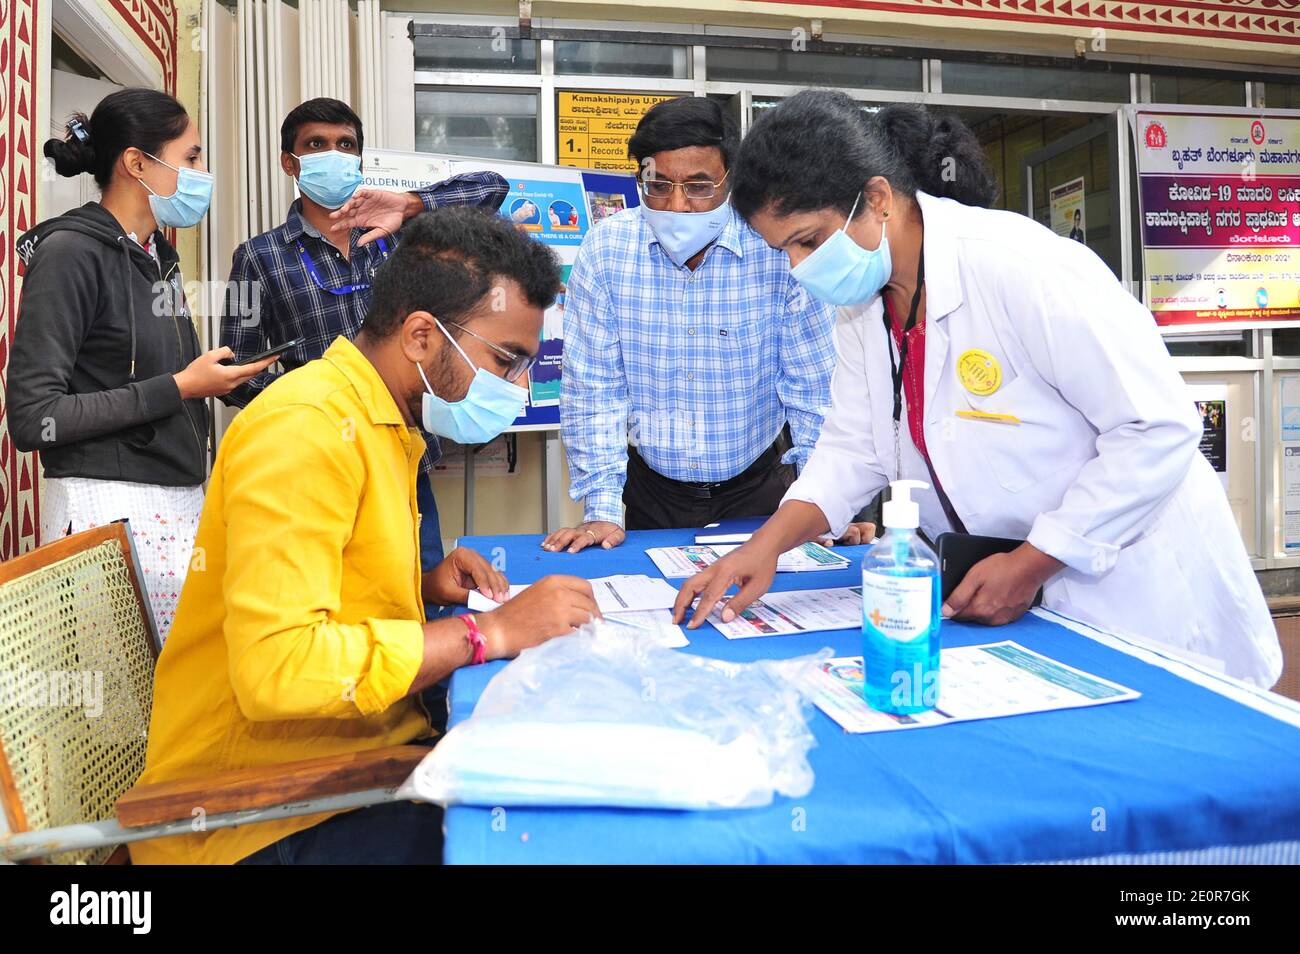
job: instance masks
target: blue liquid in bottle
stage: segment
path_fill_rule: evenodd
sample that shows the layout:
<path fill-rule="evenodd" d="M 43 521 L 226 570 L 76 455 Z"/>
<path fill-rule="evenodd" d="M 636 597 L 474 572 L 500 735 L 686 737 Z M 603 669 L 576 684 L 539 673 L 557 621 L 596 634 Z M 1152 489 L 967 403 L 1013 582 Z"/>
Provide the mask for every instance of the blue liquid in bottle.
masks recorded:
<path fill-rule="evenodd" d="M 894 481 L 891 499 L 884 507 L 885 535 L 868 551 L 863 561 L 863 650 L 865 699 L 872 708 L 892 714 L 911 714 L 930 710 L 937 704 L 939 692 L 941 603 L 938 559 L 916 532 L 918 508 L 909 498 L 910 486 L 927 486 L 917 481 Z"/>

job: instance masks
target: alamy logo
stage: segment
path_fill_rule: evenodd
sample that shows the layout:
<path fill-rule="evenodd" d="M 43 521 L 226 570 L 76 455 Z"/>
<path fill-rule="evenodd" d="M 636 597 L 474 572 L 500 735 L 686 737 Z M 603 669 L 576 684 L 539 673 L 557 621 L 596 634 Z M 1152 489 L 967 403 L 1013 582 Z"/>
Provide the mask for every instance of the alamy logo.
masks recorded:
<path fill-rule="evenodd" d="M 81 891 L 78 884 L 73 883 L 69 891 L 56 891 L 51 896 L 50 922 L 55 925 L 130 925 L 134 934 L 149 934 L 151 927 L 151 891 Z"/>

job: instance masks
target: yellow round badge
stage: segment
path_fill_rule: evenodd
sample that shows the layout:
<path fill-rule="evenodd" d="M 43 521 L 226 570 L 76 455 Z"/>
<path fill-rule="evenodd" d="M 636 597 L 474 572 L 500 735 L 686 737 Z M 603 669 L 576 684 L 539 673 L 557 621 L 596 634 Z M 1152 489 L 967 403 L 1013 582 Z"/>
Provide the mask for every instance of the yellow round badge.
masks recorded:
<path fill-rule="evenodd" d="M 985 396 L 997 391 L 1001 383 L 1002 374 L 1000 366 L 996 359 L 988 352 L 980 349 L 970 349 L 961 354 L 957 363 L 957 372 L 962 385 L 971 393 L 978 396 Z"/>

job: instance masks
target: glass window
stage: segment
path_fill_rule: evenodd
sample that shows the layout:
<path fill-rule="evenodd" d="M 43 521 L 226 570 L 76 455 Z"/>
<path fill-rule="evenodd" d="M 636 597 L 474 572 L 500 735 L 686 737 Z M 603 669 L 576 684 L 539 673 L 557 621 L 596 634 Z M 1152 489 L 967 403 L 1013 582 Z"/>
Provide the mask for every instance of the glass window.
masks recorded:
<path fill-rule="evenodd" d="M 763 111 L 775 107 L 784 100 L 780 97 L 754 97 L 751 106 L 751 122 L 755 121 Z M 860 102 L 860 108 L 866 112 L 873 113 L 881 109 L 881 104 Z"/>
<path fill-rule="evenodd" d="M 414 40 L 415 70 L 438 70 L 529 73 L 537 73 L 537 41 L 490 37 L 452 37 L 416 36 Z"/>
<path fill-rule="evenodd" d="M 761 49 L 708 47 L 706 54 L 708 80 L 720 81 L 745 81 L 787 84 L 909 90 L 922 90 L 922 65 L 920 60 L 793 51 L 786 49 Z"/>
<path fill-rule="evenodd" d="M 1288 83 L 1266 80 L 1256 86 L 1256 105 L 1272 108 L 1300 109 L 1300 82 Z M 1262 97 L 1259 91 L 1262 87 Z"/>
<path fill-rule="evenodd" d="M 1300 328 L 1275 328 L 1272 332 L 1273 350 L 1274 356 L 1300 357 Z"/>
<path fill-rule="evenodd" d="M 1228 332 L 1199 335 L 1170 335 L 1165 337 L 1166 348 L 1172 356 L 1204 356 L 1219 357 L 1223 356 L 1250 357 L 1250 332 Z"/>
<path fill-rule="evenodd" d="M 948 93 L 976 94 L 1028 98 L 1127 103 L 1130 99 L 1130 80 L 1128 72 L 1102 72 L 1077 68 L 1009 65 L 943 60 L 941 69 L 943 92 Z"/>
<path fill-rule="evenodd" d="M 1151 102 L 1158 103 L 1239 106 L 1245 106 L 1245 84 L 1243 80 L 1197 76 L 1179 76 L 1152 74 L 1151 79 Z"/>
<path fill-rule="evenodd" d="M 496 159 L 538 161 L 537 94 L 532 92 L 483 91 L 474 89 L 431 87 L 416 87 L 416 151 Z"/>
<path fill-rule="evenodd" d="M 555 45 L 555 74 L 560 75 L 594 75 L 641 76 L 667 78 L 691 78 L 692 74 L 689 48 L 682 46 L 617 42 L 556 40 Z"/>

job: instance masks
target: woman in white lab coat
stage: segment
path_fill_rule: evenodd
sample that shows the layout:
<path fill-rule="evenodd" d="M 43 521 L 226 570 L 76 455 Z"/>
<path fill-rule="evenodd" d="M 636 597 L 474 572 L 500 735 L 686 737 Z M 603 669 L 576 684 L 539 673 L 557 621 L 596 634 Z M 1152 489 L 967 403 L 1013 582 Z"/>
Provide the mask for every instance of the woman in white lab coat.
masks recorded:
<path fill-rule="evenodd" d="M 894 104 L 872 115 L 841 93 L 809 90 L 764 114 L 745 140 L 733 173 L 732 203 L 772 246 L 785 250 L 805 291 L 839 306 L 831 406 L 813 454 L 776 514 L 744 545 L 683 585 L 677 617 L 700 595 L 692 626 L 698 626 L 732 584 L 741 587 L 722 612 L 728 619 L 771 586 L 778 553 L 823 534 L 842 532 L 857 512 L 896 477 L 921 479 L 936 489 L 920 493 L 922 528 L 932 540 L 947 529 L 1026 540 L 1020 548 L 978 563 L 944 606 L 944 615 L 998 626 L 1021 617 L 1041 585 L 1046 607 L 1083 622 L 1214 666 L 1257 685 L 1273 686 L 1283 668 L 1277 636 L 1220 483 L 1199 449 L 1201 421 L 1150 316 L 1091 250 L 1017 213 L 987 209 L 996 189 L 976 139 L 958 119 L 931 116 L 922 106 Z"/>

